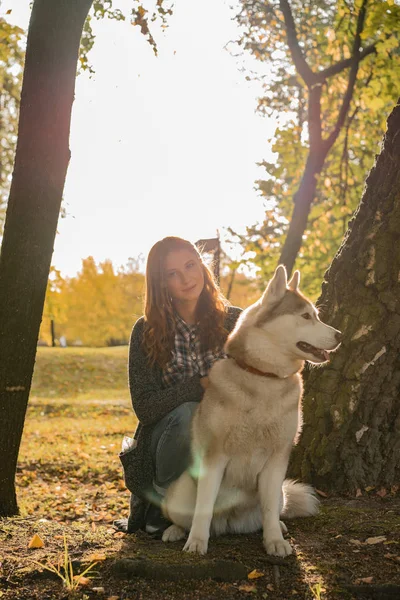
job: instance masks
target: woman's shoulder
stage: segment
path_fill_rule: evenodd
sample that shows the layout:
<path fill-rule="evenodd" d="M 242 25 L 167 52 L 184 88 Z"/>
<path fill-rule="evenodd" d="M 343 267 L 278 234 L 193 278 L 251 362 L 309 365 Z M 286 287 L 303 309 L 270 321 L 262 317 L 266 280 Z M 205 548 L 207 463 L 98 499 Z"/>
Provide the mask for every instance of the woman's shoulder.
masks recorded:
<path fill-rule="evenodd" d="M 235 306 L 227 305 L 225 309 L 226 316 L 225 317 L 225 328 L 229 330 L 233 329 L 234 326 L 237 320 L 243 309 L 239 307 Z"/>
<path fill-rule="evenodd" d="M 131 344 L 136 342 L 140 342 L 141 344 L 143 333 L 145 320 L 145 316 L 141 316 L 135 323 L 132 330 L 131 337 Z"/>
<path fill-rule="evenodd" d="M 225 307 L 226 315 L 227 317 L 231 316 L 232 317 L 238 317 L 243 310 L 242 308 L 236 306 L 228 305 Z"/>

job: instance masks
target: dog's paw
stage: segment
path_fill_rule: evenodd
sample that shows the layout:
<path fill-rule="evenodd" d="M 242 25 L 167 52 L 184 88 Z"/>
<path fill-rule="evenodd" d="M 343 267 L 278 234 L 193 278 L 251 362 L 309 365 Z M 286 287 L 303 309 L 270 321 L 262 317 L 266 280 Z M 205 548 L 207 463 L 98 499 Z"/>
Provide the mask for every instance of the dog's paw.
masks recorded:
<path fill-rule="evenodd" d="M 272 555 L 284 557 L 292 554 L 292 548 L 290 544 L 286 540 L 282 539 L 277 539 L 273 540 L 265 539 L 264 544 L 267 554 Z"/>
<path fill-rule="evenodd" d="M 184 529 L 174 524 L 173 524 L 165 530 L 162 537 L 162 541 L 165 542 L 173 542 L 178 541 L 184 538 L 186 534 Z"/>
<path fill-rule="evenodd" d="M 288 531 L 288 530 L 284 522 L 283 521 L 279 521 L 282 534 L 286 534 Z"/>
<path fill-rule="evenodd" d="M 189 536 L 189 537 L 182 551 L 193 553 L 197 553 L 203 555 L 207 553 L 208 545 L 208 540 Z"/>

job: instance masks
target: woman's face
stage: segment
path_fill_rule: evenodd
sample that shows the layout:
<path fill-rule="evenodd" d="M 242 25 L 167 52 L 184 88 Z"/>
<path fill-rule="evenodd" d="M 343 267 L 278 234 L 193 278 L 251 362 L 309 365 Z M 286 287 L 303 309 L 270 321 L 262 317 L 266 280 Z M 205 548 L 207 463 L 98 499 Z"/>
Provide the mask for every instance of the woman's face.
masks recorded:
<path fill-rule="evenodd" d="M 164 267 L 165 271 L 165 279 L 168 291 L 173 300 L 179 302 L 190 302 L 197 301 L 204 287 L 204 276 L 201 262 L 197 256 L 191 251 L 184 249 L 172 251 L 167 254 Z"/>

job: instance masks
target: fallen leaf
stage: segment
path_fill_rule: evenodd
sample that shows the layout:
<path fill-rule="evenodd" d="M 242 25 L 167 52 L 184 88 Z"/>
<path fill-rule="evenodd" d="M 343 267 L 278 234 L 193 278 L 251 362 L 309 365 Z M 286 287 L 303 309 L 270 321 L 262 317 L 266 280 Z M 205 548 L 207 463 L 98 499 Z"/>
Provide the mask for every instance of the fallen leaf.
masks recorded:
<path fill-rule="evenodd" d="M 6 12 L 7 16 L 8 15 L 12 13 L 12 9 L 8 9 Z"/>
<path fill-rule="evenodd" d="M 123 532 L 115 532 L 113 536 L 115 538 L 121 538 L 125 537 L 126 534 Z"/>
<path fill-rule="evenodd" d="M 391 541 L 386 541 L 385 540 L 384 545 L 390 545 L 394 544 L 396 545 L 400 543 L 394 540 L 389 540 Z"/>
<path fill-rule="evenodd" d="M 269 591 L 274 591 L 274 586 L 271 584 L 267 584 L 267 586 L 266 586 Z"/>
<path fill-rule="evenodd" d="M 317 493 L 319 495 L 325 498 L 329 497 L 328 496 L 328 494 L 320 490 L 315 488 L 315 490 Z"/>
<path fill-rule="evenodd" d="M 249 580 L 256 579 L 257 579 L 266 575 L 262 572 L 257 570 L 258 569 L 255 569 L 249 573 L 247 577 L 248 577 Z"/>
<path fill-rule="evenodd" d="M 120 598 L 121 597 L 117 596 L 113 595 L 115 596 L 111 596 L 106 599 L 108 600 L 120 600 Z"/>
<path fill-rule="evenodd" d="M 355 580 L 355 584 L 365 583 L 370 584 L 368 583 L 372 583 L 373 579 L 372 575 L 371 577 L 359 578 Z"/>
<path fill-rule="evenodd" d="M 384 536 L 376 536 L 378 537 L 373 537 L 367 538 L 365 542 L 366 544 L 373 545 L 386 541 L 386 537 Z"/>
<path fill-rule="evenodd" d="M 95 562 L 102 561 L 106 560 L 107 556 L 103 553 L 98 552 L 90 555 L 89 557 L 85 558 L 85 561 L 83 562 Z"/>
<path fill-rule="evenodd" d="M 237 588 L 241 591 L 243 591 L 249 593 L 256 593 L 257 591 L 257 590 L 256 586 L 249 584 L 244 584 L 240 586 Z"/>
<path fill-rule="evenodd" d="M 362 496 L 362 492 L 360 488 L 358 488 L 356 492 L 356 497 L 358 497 Z"/>
<path fill-rule="evenodd" d="M 387 490 L 385 488 L 381 488 L 380 490 L 376 492 L 377 495 L 382 498 L 386 496 L 387 494 Z"/>
<path fill-rule="evenodd" d="M 87 577 L 82 576 L 82 577 L 79 575 L 75 575 L 73 579 L 76 581 L 78 585 L 82 586 L 86 586 L 90 584 L 91 583 L 91 579 Z"/>
<path fill-rule="evenodd" d="M 44 547 L 44 543 L 42 539 L 36 534 L 35 534 L 30 541 L 28 545 L 28 548 L 33 549 L 40 548 Z"/>
<path fill-rule="evenodd" d="M 393 560 L 397 562 L 400 562 L 400 556 L 391 553 L 387 553 L 383 555 L 385 558 Z"/>
<path fill-rule="evenodd" d="M 354 539 L 349 539 L 349 541 L 351 544 L 358 545 L 363 545 L 363 544 L 360 540 Z"/>
<path fill-rule="evenodd" d="M 364 488 L 366 492 L 369 492 L 375 489 L 375 486 L 368 486 Z"/>
<path fill-rule="evenodd" d="M 105 592 L 105 588 L 103 587 L 93 587 L 92 590 L 93 591 L 97 593 L 103 593 Z"/>

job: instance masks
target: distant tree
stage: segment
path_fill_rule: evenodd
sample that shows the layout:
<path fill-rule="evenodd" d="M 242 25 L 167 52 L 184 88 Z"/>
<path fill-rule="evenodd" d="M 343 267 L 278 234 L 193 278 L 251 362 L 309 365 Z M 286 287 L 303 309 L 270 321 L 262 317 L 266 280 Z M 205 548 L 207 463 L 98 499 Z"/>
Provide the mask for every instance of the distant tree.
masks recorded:
<path fill-rule="evenodd" d="M 370 487 L 389 489 L 400 484 L 400 303 L 400 100 L 388 120 L 382 151 L 368 177 L 363 197 L 344 239 L 326 275 L 318 305 L 323 319 L 344 333 L 343 344 L 326 366 L 310 370 L 306 382 L 304 401 L 304 430 L 294 456 L 291 474 L 311 481 L 320 488 L 331 491 L 354 492 Z"/>
<path fill-rule="evenodd" d="M 5 19 L 0 18 L 0 137 L 1 141 L 0 146 L 0 240 L 2 235 L 7 200 L 9 191 L 17 137 L 19 103 L 24 55 L 22 44 L 24 33 L 20 28 L 9 24 Z"/>
<path fill-rule="evenodd" d="M 144 275 L 138 271 L 135 262 L 131 261 L 123 268 L 116 270 L 110 260 L 97 264 L 91 256 L 82 261 L 82 269 L 73 277 L 62 278 L 59 272 L 53 269 L 48 284 L 39 339 L 51 345 L 51 320 L 55 321 L 56 337 L 64 336 L 69 344 L 78 342 L 86 346 L 101 346 L 128 343 L 133 324 L 143 311 Z"/>
<path fill-rule="evenodd" d="M 259 100 L 259 111 L 280 118 L 272 149 L 277 154 L 274 161 L 261 163 L 267 171 L 267 179 L 258 181 L 258 187 L 266 203 L 266 217 L 264 223 L 249 228 L 247 234 L 241 237 L 243 246 L 256 253 L 255 260 L 268 277 L 278 262 L 283 262 L 291 272 L 298 253 L 302 250 L 298 264 L 305 273 L 308 290 L 317 293 L 322 276 L 337 248 L 360 197 L 366 172 L 370 168 L 384 130 L 384 118 L 397 98 L 400 75 L 400 6 L 392 0 L 313 1 L 293 0 L 273 0 L 266 2 L 243 0 L 238 20 L 243 30 L 240 45 L 265 64 L 266 72 L 264 79 L 265 96 Z"/>

